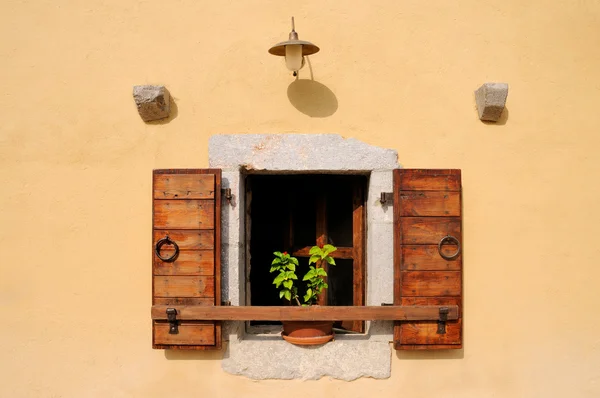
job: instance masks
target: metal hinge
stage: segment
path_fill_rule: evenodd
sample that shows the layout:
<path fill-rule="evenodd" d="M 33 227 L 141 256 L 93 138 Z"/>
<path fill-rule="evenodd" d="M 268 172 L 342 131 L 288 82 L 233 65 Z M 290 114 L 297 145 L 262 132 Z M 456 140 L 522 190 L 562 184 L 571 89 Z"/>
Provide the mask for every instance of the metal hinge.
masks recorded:
<path fill-rule="evenodd" d="M 176 318 L 177 312 L 178 311 L 174 308 L 167 308 L 166 310 L 167 316 L 170 326 L 169 330 L 169 334 L 178 334 L 178 322 Z"/>
<path fill-rule="evenodd" d="M 233 197 L 231 188 L 222 188 L 221 191 L 222 196 L 226 199 L 229 204 L 231 204 Z"/>
<path fill-rule="evenodd" d="M 446 334 L 446 324 L 448 316 L 449 311 L 449 307 L 441 307 L 439 310 L 439 320 L 436 322 L 438 323 L 437 334 Z"/>
<path fill-rule="evenodd" d="M 381 192 L 380 195 L 380 203 L 387 206 L 389 205 L 393 205 L 393 193 L 391 192 Z"/>

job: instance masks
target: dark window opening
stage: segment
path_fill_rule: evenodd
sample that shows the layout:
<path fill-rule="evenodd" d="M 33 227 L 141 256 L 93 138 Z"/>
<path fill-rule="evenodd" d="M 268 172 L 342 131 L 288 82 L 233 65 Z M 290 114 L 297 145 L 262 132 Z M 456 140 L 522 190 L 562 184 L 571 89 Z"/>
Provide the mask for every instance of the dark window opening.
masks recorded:
<path fill-rule="evenodd" d="M 298 258 L 300 265 L 295 273 L 301 278 L 308 269 L 309 248 L 316 244 L 327 243 L 335 245 L 338 249 L 334 254 L 337 266 L 329 266 L 327 281 L 329 287 L 320 297 L 319 304 L 341 306 L 364 305 L 365 285 L 364 251 L 366 224 L 365 204 L 367 177 L 359 175 L 248 175 L 246 179 L 247 199 L 247 222 L 249 266 L 249 284 L 248 288 L 250 304 L 259 306 L 278 305 L 290 305 L 288 301 L 279 298 L 278 291 L 272 283 L 275 276 L 269 272 L 274 251 L 286 251 Z M 336 327 L 359 332 L 364 332 L 364 322 L 360 321 L 336 322 Z M 252 321 L 252 325 L 269 323 Z"/>

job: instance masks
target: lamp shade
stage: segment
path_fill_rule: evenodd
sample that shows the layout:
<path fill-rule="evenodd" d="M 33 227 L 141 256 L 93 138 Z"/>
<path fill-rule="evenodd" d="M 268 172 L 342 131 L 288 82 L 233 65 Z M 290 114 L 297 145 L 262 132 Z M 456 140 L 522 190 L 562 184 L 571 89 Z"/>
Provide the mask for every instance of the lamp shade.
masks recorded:
<path fill-rule="evenodd" d="M 302 68 L 303 64 L 302 45 L 297 44 L 285 45 L 285 58 L 286 66 L 289 70 L 293 71 L 297 71 Z"/>

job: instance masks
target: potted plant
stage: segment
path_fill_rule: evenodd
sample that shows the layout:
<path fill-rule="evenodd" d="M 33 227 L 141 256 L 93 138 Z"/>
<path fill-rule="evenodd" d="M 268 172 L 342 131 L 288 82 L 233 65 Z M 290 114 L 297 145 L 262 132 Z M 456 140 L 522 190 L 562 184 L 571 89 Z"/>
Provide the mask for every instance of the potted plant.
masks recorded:
<path fill-rule="evenodd" d="M 335 260 L 330 255 L 338 249 L 332 245 L 326 245 L 312 246 L 309 252 L 309 269 L 300 281 L 296 273 L 299 263 L 297 259 L 286 252 L 274 252 L 275 257 L 272 262 L 270 272 L 277 274 L 273 282 L 279 290 L 279 297 L 289 301 L 292 305 L 309 306 L 317 304 L 319 296 L 328 286 L 323 278 L 327 276 L 326 270 L 322 268 L 322 264 L 335 265 Z M 297 345 L 312 345 L 323 344 L 333 339 L 333 321 L 283 321 L 283 327 L 282 336 L 285 340 Z M 299 295 L 299 286 L 301 282 L 304 286 L 302 298 Z"/>

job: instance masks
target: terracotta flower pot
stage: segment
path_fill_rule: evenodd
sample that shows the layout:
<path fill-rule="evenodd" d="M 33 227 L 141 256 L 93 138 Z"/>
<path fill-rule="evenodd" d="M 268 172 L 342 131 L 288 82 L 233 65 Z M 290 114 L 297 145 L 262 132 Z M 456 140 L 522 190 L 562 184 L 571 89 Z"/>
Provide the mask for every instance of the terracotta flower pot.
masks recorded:
<path fill-rule="evenodd" d="M 333 326 L 333 321 L 283 321 L 283 328 L 282 335 L 283 339 L 293 344 L 300 345 L 320 345 L 332 340 L 334 336 L 332 328 Z"/>

